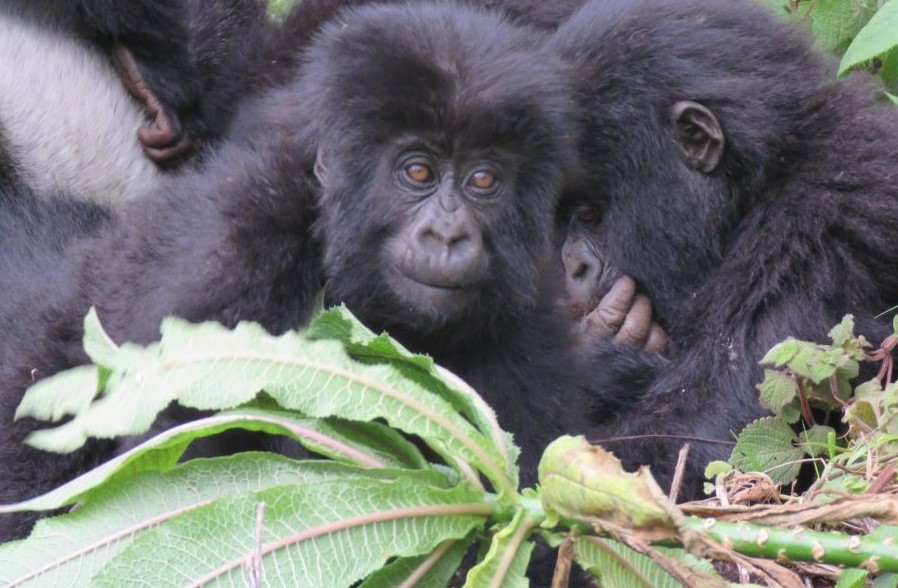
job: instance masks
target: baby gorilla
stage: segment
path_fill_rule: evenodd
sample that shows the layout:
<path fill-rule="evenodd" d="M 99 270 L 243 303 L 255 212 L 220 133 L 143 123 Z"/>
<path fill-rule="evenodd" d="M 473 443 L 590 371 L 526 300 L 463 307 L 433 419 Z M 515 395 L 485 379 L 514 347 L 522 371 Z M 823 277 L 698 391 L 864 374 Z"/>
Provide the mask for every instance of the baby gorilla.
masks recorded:
<path fill-rule="evenodd" d="M 374 6 L 348 13 L 323 31 L 309 51 L 300 77 L 240 106 L 231 137 L 202 167 L 172 178 L 161 188 L 129 205 L 112 232 L 85 256 L 77 300 L 57 303 L 68 315 L 62 327 L 72 332 L 91 303 L 115 340 L 147 343 L 157 338 L 160 319 L 173 314 L 190 320 L 257 321 L 275 334 L 304 325 L 312 311 L 314 298 L 326 280 L 328 303 L 344 302 L 370 327 L 387 330 L 414 351 L 430 353 L 481 392 L 522 447 L 523 483 L 533 485 L 537 461 L 544 445 L 561 434 L 585 429 L 582 395 L 602 367 L 583 361 L 569 334 L 573 325 L 559 317 L 540 291 L 540 277 L 551 260 L 554 211 L 570 159 L 572 106 L 564 66 L 554 55 L 534 46 L 534 33 L 481 10 L 442 5 Z M 86 467 L 102 448 L 89 447 L 79 456 L 49 456 L 19 444 L 34 423 L 20 422 L 3 430 L 0 460 L 0 501 L 9 502 L 38 493 Z M 58 343 L 68 347 L 32 350 L 32 359 L 47 374 L 85 360 L 78 344 Z M 24 369 L 12 374 L 3 369 L 4 394 L 19 394 L 30 377 Z M 49 357 L 67 358 L 46 366 Z"/>

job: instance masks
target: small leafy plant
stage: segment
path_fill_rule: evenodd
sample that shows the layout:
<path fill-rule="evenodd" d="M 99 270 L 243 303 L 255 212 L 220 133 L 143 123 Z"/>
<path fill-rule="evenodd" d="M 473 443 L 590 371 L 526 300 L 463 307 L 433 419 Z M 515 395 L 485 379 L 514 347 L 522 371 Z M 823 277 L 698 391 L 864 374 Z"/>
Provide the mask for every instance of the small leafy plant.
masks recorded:
<path fill-rule="evenodd" d="M 28 442 L 51 451 L 73 451 L 91 437 L 139 436 L 136 447 L 66 485 L 30 501 L 0 507 L 0 512 L 78 507 L 67 514 L 39 521 L 30 538 L 0 546 L 0 583 L 5 586 L 106 585 L 200 586 L 218 584 L 261 586 L 463 586 L 474 587 L 524 586 L 535 534 L 561 547 L 554 586 L 564 587 L 573 561 L 609 586 L 727 586 L 707 558 L 732 561 L 769 586 L 786 586 L 794 574 L 769 558 L 821 561 L 898 573 L 898 552 L 885 539 L 806 531 L 801 535 L 780 528 L 690 516 L 667 500 L 646 469 L 626 474 L 613 456 L 577 437 L 562 437 L 548 448 L 539 467 L 540 486 L 519 490 L 515 445 L 474 390 L 424 356 L 412 354 L 385 335 L 372 334 L 341 307 L 321 314 L 307 330 L 274 337 L 248 322 L 231 331 L 212 323 L 193 325 L 173 318 L 164 322 L 161 341 L 146 347 L 113 345 L 91 312 L 85 322 L 85 348 L 96 365 L 77 368 L 37 383 L 25 396 L 18 413 L 48 420 L 70 419 L 59 427 L 35 433 Z M 295 459 L 268 452 L 248 452 L 206 459 L 185 459 L 190 444 L 237 428 L 295 440 L 318 458 Z M 152 421 L 172 402 L 216 413 L 148 437 Z M 887 520 L 887 511 L 855 505 L 852 513 Z M 473 550 L 478 554 L 472 567 L 459 571 L 463 556 Z"/>
<path fill-rule="evenodd" d="M 886 89 L 886 96 L 898 104 L 898 0 L 758 0 L 774 9 L 775 13 L 810 29 L 819 48 L 840 57 L 839 76 L 846 75 L 849 71 L 860 68 L 873 72 L 882 79 Z"/>

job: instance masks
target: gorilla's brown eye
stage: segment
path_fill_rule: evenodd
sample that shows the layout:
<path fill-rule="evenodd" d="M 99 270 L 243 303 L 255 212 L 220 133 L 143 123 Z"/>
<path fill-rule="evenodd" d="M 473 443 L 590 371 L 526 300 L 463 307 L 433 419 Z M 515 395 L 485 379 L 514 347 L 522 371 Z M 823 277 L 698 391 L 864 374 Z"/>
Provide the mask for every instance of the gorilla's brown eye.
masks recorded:
<path fill-rule="evenodd" d="M 598 220 L 598 211 L 594 208 L 589 207 L 579 208 L 576 214 L 578 221 L 588 224 L 592 224 Z"/>
<path fill-rule="evenodd" d="M 486 169 L 473 173 L 469 181 L 471 185 L 481 190 L 488 190 L 492 188 L 496 185 L 497 179 L 493 172 L 487 170 Z"/>
<path fill-rule="evenodd" d="M 408 178 L 417 183 L 423 184 L 430 183 L 434 178 L 434 174 L 432 170 L 428 165 L 420 163 L 412 163 L 405 167 L 405 173 Z"/>

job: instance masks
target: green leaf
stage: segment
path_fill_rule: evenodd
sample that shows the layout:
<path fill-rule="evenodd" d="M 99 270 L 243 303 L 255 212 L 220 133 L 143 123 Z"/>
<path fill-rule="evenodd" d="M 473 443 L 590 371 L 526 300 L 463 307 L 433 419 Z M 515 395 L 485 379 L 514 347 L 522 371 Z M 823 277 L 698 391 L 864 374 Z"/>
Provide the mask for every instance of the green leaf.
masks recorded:
<path fill-rule="evenodd" d="M 865 570 L 855 569 L 846 569 L 840 574 L 839 579 L 834 588 L 864 588 L 869 572 Z"/>
<path fill-rule="evenodd" d="M 873 580 L 871 588 L 898 588 L 898 574 L 891 573 L 887 574 L 880 574 Z"/>
<path fill-rule="evenodd" d="M 108 335 L 103 328 L 100 322 L 95 308 L 91 307 L 84 320 L 84 335 L 83 340 L 84 348 L 89 358 L 97 365 L 107 367 L 112 367 L 115 363 L 115 359 L 119 351 L 119 347 Z"/>
<path fill-rule="evenodd" d="M 682 585 L 648 557 L 637 552 L 616 541 L 608 539 L 579 537 L 574 542 L 577 563 L 600 581 L 603 588 L 682 588 Z"/>
<path fill-rule="evenodd" d="M 726 462 L 720 461 L 710 461 L 706 467 L 704 473 L 705 478 L 711 480 L 716 479 L 718 475 L 725 475 L 733 471 L 732 465 Z"/>
<path fill-rule="evenodd" d="M 398 478 L 418 480 L 422 483 L 440 485 L 440 476 L 433 472 L 410 472 L 394 470 L 372 470 L 324 461 L 302 462 L 268 453 L 246 453 L 238 455 L 218 458 L 192 460 L 166 473 L 144 471 L 114 484 L 103 487 L 91 495 L 91 499 L 73 513 L 39 521 L 29 539 L 0 546 L 0 586 L 18 585 L 31 587 L 86 586 L 93 575 L 134 540 L 136 536 L 183 513 L 204 506 L 213 500 L 284 485 L 314 485 L 334 480 L 367 479 L 394 480 Z"/>
<path fill-rule="evenodd" d="M 98 393 L 100 380 L 97 366 L 80 366 L 39 381 L 31 386 L 16 410 L 15 418 L 32 417 L 39 420 L 55 422 L 68 415 L 78 414 L 86 411 Z"/>
<path fill-rule="evenodd" d="M 781 367 L 791 361 L 799 351 L 801 347 L 801 342 L 791 337 L 786 340 L 774 346 L 759 362 L 759 364 L 766 365 L 773 365 L 777 367 Z"/>
<path fill-rule="evenodd" d="M 813 457 L 827 454 L 829 449 L 829 444 L 830 434 L 835 435 L 835 430 L 830 427 L 822 425 L 816 425 L 809 429 L 800 433 L 799 438 L 801 445 L 803 451 Z"/>
<path fill-rule="evenodd" d="M 534 543 L 526 541 L 536 524 L 530 519 L 526 510 L 522 509 L 516 512 L 511 522 L 494 534 L 488 551 L 483 560 L 468 572 L 464 588 L 528 588 L 530 584 L 525 575 Z"/>
<path fill-rule="evenodd" d="M 361 361 L 389 361 L 407 377 L 440 396 L 473 423 L 481 433 L 491 438 L 498 452 L 509 465 L 508 475 L 517 480 L 516 464 L 518 449 L 500 427 L 495 413 L 470 386 L 453 373 L 435 364 L 429 356 L 410 352 L 386 334 L 376 335 L 359 322 L 343 304 L 317 316 L 309 325 L 309 336 L 315 339 L 334 339 L 342 342 L 350 356 Z"/>
<path fill-rule="evenodd" d="M 843 318 L 839 325 L 836 326 L 828 333 L 835 346 L 842 346 L 852 339 L 854 335 L 854 317 L 850 314 L 846 314 Z"/>
<path fill-rule="evenodd" d="M 805 455 L 802 449 L 797 444 L 798 439 L 788 424 L 775 417 L 766 417 L 755 421 L 744 428 L 737 438 L 737 441 L 729 462 L 736 468 L 744 472 L 766 472 L 774 482 L 788 483 L 796 479 L 800 466 L 799 460 Z"/>
<path fill-rule="evenodd" d="M 844 54 L 838 70 L 838 75 L 842 75 L 852 67 L 868 61 L 898 46 L 898 1 L 888 0 L 872 17 L 866 25 L 856 35 Z"/>
<path fill-rule="evenodd" d="M 760 3 L 770 8 L 775 15 L 782 17 L 790 17 L 792 16 L 789 4 L 787 0 L 759 0 Z"/>
<path fill-rule="evenodd" d="M 798 396 L 798 383 L 789 375 L 777 370 L 764 369 L 764 379 L 757 387 L 760 393 L 760 400 L 762 405 L 774 412 L 778 412 Z"/>
<path fill-rule="evenodd" d="M 797 423 L 801 417 L 801 410 L 797 400 L 791 404 L 784 407 L 783 408 L 778 416 L 785 422 L 791 424 Z"/>
<path fill-rule="evenodd" d="M 861 29 L 865 27 L 876 9 L 876 0 L 817 0 L 809 13 L 816 46 L 822 50 L 839 54 L 844 50 Z"/>
<path fill-rule="evenodd" d="M 143 471 L 166 471 L 174 467 L 190 444 L 196 440 L 234 429 L 240 429 L 290 437 L 320 453 L 340 461 L 358 464 L 369 467 L 408 466 L 405 461 L 395 458 L 388 452 L 378 450 L 377 443 L 372 449 L 331 427 L 332 423 L 300 418 L 286 413 L 266 412 L 244 409 L 197 420 L 167 430 L 140 445 L 66 484 L 39 497 L 14 505 L 0 505 L 0 513 L 27 510 L 50 510 L 70 505 L 84 498 L 95 488 L 104 484 L 116 475 L 137 473 Z M 381 426 L 368 422 L 360 431 L 370 430 L 376 437 Z"/>
<path fill-rule="evenodd" d="M 453 576 L 458 569 L 464 556 L 473 542 L 473 536 L 459 541 L 446 541 L 435 549 L 431 554 L 399 559 L 372 574 L 362 584 L 359 588 L 381 588 L 389 586 L 413 586 L 417 588 L 444 588 L 449 585 Z"/>
<path fill-rule="evenodd" d="M 340 342 L 323 340 L 314 341 L 295 331 L 274 338 L 255 323 L 240 323 L 232 332 L 213 322 L 194 325 L 171 317 L 163 322 L 161 341 L 144 349 L 139 367 L 111 374 L 105 394 L 67 423 L 38 437 L 45 448 L 52 445 L 59 450 L 74 450 L 89 437 L 105 438 L 146 432 L 160 411 L 175 400 L 185 406 L 202 410 L 228 409 L 253 400 L 262 389 L 283 407 L 317 418 L 334 417 L 357 421 L 386 420 L 389 425 L 422 438 L 429 447 L 473 481 L 476 477 L 469 464 L 484 473 L 501 493 L 514 494 L 517 482 L 507 473 L 515 470 L 506 463 L 494 443 L 456 413 L 453 406 L 388 364 L 362 364 L 349 358 Z M 26 393 L 26 403 L 42 403 L 41 390 L 31 389 Z M 47 380 L 47 388 L 53 386 L 54 377 Z"/>
<path fill-rule="evenodd" d="M 244 586 L 264 578 L 265 585 L 318 588 L 350 586 L 383 566 L 389 559 L 430 553 L 446 540 L 462 539 L 481 526 L 492 508 L 483 494 L 462 486 L 447 490 L 419 482 L 414 476 L 390 481 L 355 479 L 298 486 L 279 486 L 248 495 L 228 497 L 190 511 L 136 538 L 133 543 L 106 565 L 95 577 L 92 585 L 117 587 L 133 584 L 135 577 L 148 586 L 207 584 Z"/>

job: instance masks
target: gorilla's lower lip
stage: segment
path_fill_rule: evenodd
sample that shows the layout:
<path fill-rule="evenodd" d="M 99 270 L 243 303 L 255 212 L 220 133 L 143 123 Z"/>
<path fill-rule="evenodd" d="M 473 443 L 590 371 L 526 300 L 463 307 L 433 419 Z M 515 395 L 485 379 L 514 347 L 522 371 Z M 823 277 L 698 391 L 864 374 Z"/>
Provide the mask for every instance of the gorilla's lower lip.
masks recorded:
<path fill-rule="evenodd" d="M 446 284 L 448 283 L 438 283 L 420 278 L 416 276 L 410 275 L 400 268 L 399 273 L 407 279 L 417 284 L 435 289 L 449 291 L 458 291 L 467 287 L 463 284 L 457 283 Z"/>

